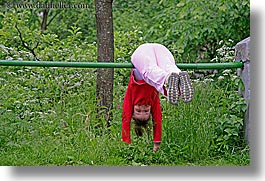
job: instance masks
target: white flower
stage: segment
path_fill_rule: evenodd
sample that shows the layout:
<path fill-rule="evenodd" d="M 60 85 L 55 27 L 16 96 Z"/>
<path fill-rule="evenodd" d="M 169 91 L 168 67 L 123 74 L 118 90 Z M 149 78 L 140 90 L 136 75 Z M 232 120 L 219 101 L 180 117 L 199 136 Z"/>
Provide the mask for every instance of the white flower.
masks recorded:
<path fill-rule="evenodd" d="M 211 79 L 204 79 L 203 83 L 204 82 L 205 83 L 209 82 L 213 82 L 215 80 Z"/>
<path fill-rule="evenodd" d="M 224 78 L 224 76 L 220 76 L 219 75 L 218 80 L 223 80 Z"/>
<path fill-rule="evenodd" d="M 232 78 L 232 80 L 234 80 L 238 78 L 238 76 L 234 75 Z"/>
<path fill-rule="evenodd" d="M 232 72 L 232 70 L 230 69 L 226 69 L 222 72 L 223 74 L 227 73 L 227 74 Z"/>

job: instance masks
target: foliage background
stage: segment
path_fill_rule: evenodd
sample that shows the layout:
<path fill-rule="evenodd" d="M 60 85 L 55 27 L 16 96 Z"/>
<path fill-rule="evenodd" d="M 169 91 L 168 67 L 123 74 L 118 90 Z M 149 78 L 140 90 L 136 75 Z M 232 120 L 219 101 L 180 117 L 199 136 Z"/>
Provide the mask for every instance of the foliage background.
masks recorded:
<path fill-rule="evenodd" d="M 234 70 L 223 70 L 216 73 L 188 71 L 193 79 L 196 92 L 194 100 L 190 105 L 181 103 L 176 107 L 169 105 L 161 96 L 161 104 L 163 108 L 163 141 L 162 148 L 157 154 L 151 151 L 152 144 L 151 137 L 147 135 L 142 139 L 134 139 L 134 144 L 129 146 L 121 143 L 121 107 L 130 69 L 115 69 L 114 104 L 114 119 L 112 125 L 108 130 L 105 126 L 105 120 L 96 116 L 95 83 L 95 69 L 49 68 L 0 67 L 0 122 L 1 126 L 0 135 L 0 157 L 2 165 L 131 165 L 135 166 L 146 165 L 249 165 L 250 161 L 248 146 L 245 142 L 243 134 L 243 119 L 246 106 L 245 101 L 237 92 L 238 87 L 242 85 Z M 132 52 L 141 44 L 147 42 L 155 42 L 163 44 L 168 47 L 173 54 L 177 63 L 212 62 L 233 62 L 233 47 L 236 43 L 250 35 L 250 5 L 248 0 L 241 1 L 237 0 L 228 1 L 224 0 L 208 1 L 182 0 L 178 1 L 168 0 L 128 1 L 114 0 L 113 5 L 115 44 L 115 62 L 129 62 Z M 50 9 L 48 16 L 49 25 L 46 30 L 41 30 L 43 8 L 29 9 L 15 7 L 8 9 L 5 3 L 13 1 L 2 1 L 0 17 L 0 60 L 89 61 L 96 61 L 96 42 L 95 13 L 93 1 L 85 1 L 69 0 L 63 2 L 71 4 L 88 4 L 87 8 L 64 9 Z M 36 2 L 28 0 L 18 2 L 28 4 Z M 42 0 L 41 4 L 50 2 Z M 56 3 L 63 1 L 52 1 Z"/>

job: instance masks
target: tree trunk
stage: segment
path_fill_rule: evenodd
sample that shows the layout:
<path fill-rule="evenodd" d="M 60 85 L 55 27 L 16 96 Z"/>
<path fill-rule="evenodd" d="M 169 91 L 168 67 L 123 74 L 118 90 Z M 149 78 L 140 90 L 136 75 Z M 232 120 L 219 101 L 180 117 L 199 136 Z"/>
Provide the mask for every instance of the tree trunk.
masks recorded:
<path fill-rule="evenodd" d="M 98 62 L 114 62 L 114 37 L 113 30 L 112 7 L 112 0 L 95 0 L 96 16 L 97 38 L 97 49 L 98 57 L 97 55 Z M 103 116 L 106 121 L 109 127 L 112 117 L 111 110 L 113 106 L 113 91 L 114 69 L 112 68 L 97 68 L 97 76 L 96 93 L 98 104 L 98 114 L 101 118 Z"/>
<path fill-rule="evenodd" d="M 47 21 L 48 17 L 49 9 L 45 9 L 43 10 L 42 21 L 41 26 L 41 30 L 44 31 L 47 29 Z"/>

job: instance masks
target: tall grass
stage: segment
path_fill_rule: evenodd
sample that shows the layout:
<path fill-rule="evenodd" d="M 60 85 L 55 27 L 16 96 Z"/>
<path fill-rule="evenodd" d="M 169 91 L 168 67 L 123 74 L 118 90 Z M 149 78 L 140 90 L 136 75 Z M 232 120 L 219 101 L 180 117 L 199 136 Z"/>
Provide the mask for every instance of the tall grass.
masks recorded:
<path fill-rule="evenodd" d="M 114 107 L 113 112 L 114 118 L 111 126 L 107 128 L 104 119 L 97 117 L 95 95 L 95 74 L 93 70 L 81 69 L 25 68 L 11 68 L 1 68 L 0 93 L 0 155 L 1 165 L 99 165 L 130 165 L 137 166 L 166 165 L 170 166 L 181 165 L 248 165 L 250 161 L 248 147 L 243 141 L 239 141 L 237 145 L 227 142 L 235 138 L 242 139 L 242 135 L 220 139 L 225 132 L 219 133 L 220 121 L 225 120 L 225 115 L 233 114 L 224 103 L 232 102 L 226 91 L 221 88 L 214 82 L 205 83 L 201 81 L 194 83 L 195 91 L 195 97 L 191 103 L 184 103 L 180 100 L 178 106 L 170 105 L 161 95 L 161 103 L 163 111 L 163 131 L 161 149 L 155 154 L 152 150 L 152 133 L 146 134 L 141 138 L 136 138 L 132 129 L 132 145 L 121 142 L 121 122 L 122 104 L 126 86 L 116 84 L 114 91 Z M 221 145 L 228 145 L 227 149 Z"/>

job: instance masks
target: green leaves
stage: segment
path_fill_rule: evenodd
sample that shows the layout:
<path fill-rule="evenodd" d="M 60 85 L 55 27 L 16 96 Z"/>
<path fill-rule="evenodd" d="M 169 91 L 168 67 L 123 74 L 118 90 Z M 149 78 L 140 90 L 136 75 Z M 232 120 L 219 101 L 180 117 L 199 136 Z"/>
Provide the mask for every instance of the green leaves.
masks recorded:
<path fill-rule="evenodd" d="M 223 39 L 234 39 L 236 42 L 250 35 L 250 10 L 249 1 L 245 0 L 239 4 L 237 1 L 197 1 L 193 0 L 187 1 L 181 0 L 177 3 L 170 3 L 156 14 L 151 18 L 153 23 L 149 25 L 149 28 L 145 34 L 145 38 L 149 41 L 158 41 L 170 48 L 176 58 L 176 62 L 191 62 L 206 61 L 213 58 L 217 53 L 213 51 L 217 48 L 217 42 Z M 203 53 L 205 57 L 198 57 Z"/>

